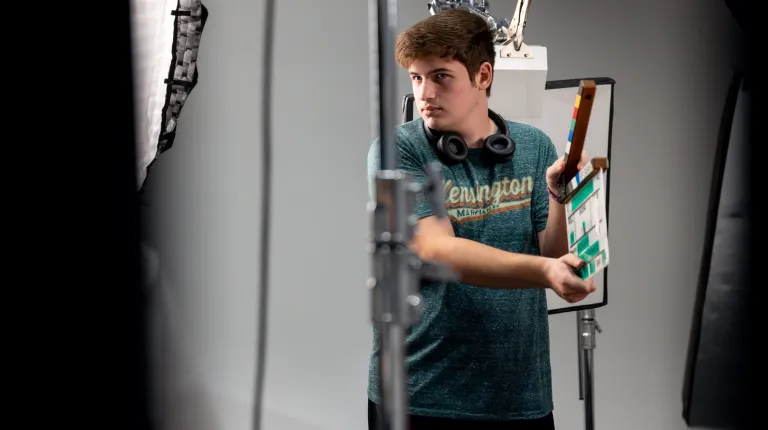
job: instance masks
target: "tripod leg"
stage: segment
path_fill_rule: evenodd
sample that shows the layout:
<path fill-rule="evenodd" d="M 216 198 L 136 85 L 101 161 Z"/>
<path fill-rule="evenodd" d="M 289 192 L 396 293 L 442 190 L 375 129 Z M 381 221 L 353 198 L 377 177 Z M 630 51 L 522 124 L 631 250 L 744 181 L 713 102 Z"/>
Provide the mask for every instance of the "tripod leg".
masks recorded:
<path fill-rule="evenodd" d="M 583 351 L 584 369 L 584 383 L 585 417 L 585 430 L 594 430 L 594 416 L 593 367 L 593 349 L 586 349 Z"/>
<path fill-rule="evenodd" d="M 580 398 L 584 400 L 585 412 L 585 426 L 586 430 L 594 430 L 594 350 L 596 346 L 595 337 L 597 332 L 602 331 L 596 319 L 594 310 L 584 310 L 578 312 L 580 328 L 580 339 L 579 343 L 580 349 L 579 355 L 580 361 Z"/>
<path fill-rule="evenodd" d="M 584 400 L 584 376 L 583 343 L 582 339 L 584 330 L 583 320 L 583 311 L 578 311 L 576 316 L 577 320 L 577 347 L 578 369 L 579 400 Z"/>

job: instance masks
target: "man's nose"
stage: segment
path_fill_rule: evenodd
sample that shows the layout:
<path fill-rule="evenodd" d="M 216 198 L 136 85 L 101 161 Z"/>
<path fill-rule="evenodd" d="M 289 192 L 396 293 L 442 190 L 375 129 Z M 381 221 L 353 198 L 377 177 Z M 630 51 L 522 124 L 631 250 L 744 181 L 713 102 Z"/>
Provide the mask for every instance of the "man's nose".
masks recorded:
<path fill-rule="evenodd" d="M 421 84 L 418 92 L 420 97 L 419 97 L 422 101 L 426 101 L 434 99 L 436 95 L 436 91 L 434 83 L 433 83 L 428 80 L 424 80 Z"/>

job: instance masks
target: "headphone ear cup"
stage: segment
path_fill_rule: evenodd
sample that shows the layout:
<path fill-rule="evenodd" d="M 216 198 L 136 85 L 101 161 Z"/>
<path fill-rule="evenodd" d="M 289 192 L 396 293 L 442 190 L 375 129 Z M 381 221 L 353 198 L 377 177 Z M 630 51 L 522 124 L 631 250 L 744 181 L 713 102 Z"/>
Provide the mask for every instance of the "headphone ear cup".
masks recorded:
<path fill-rule="evenodd" d="M 436 148 L 441 155 L 448 161 L 452 163 L 458 163 L 466 159 L 469 151 L 467 145 L 459 135 L 454 133 L 444 133 L 438 140 L 436 144 Z"/>
<path fill-rule="evenodd" d="M 509 160 L 513 157 L 516 147 L 514 140 L 504 134 L 494 134 L 487 137 L 484 143 L 485 150 L 492 155 L 494 159 L 504 161 Z"/>

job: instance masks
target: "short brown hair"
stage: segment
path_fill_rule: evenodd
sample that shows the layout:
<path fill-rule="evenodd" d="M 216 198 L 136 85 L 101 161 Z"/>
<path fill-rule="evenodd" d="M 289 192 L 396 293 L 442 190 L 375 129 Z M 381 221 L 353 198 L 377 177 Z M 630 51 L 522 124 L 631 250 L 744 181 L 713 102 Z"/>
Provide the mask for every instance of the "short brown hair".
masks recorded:
<path fill-rule="evenodd" d="M 396 60 L 400 66 L 407 69 L 417 59 L 429 57 L 448 58 L 462 63 L 466 68 L 472 81 L 482 64 L 487 61 L 494 68 L 495 54 L 493 36 L 487 24 L 481 17 L 463 9 L 448 9 L 424 19 L 401 33 L 396 40 L 395 54 Z M 490 96 L 490 85 L 486 91 L 486 95 Z"/>

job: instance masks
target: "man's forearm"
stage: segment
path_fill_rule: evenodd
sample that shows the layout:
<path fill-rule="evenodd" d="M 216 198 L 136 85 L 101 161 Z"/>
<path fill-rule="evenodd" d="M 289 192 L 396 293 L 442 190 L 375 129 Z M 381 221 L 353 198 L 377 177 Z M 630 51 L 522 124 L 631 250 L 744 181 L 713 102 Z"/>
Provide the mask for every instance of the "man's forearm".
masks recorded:
<path fill-rule="evenodd" d="M 446 264 L 459 273 L 462 282 L 480 287 L 505 289 L 520 288 L 547 288 L 545 273 L 545 259 L 538 256 L 512 253 L 494 248 L 468 239 L 452 237 L 444 237 L 430 247 L 422 257 L 429 260 Z"/>
<path fill-rule="evenodd" d="M 552 258 L 559 258 L 569 252 L 568 248 L 566 219 L 564 206 L 549 196 L 549 209 L 547 221 L 547 226 L 544 232 L 544 239 L 540 251 L 541 255 Z"/>

